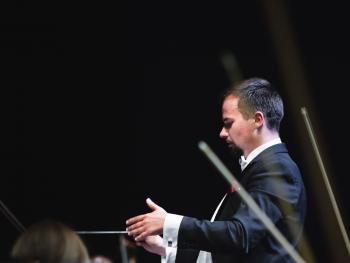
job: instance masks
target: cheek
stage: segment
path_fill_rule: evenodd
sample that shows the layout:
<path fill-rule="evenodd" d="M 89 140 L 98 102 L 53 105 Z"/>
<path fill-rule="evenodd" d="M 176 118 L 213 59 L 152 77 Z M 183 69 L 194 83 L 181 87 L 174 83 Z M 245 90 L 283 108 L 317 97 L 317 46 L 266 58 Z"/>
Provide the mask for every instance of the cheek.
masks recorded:
<path fill-rule="evenodd" d="M 247 136 L 248 131 L 247 128 L 248 127 L 236 125 L 235 127 L 231 127 L 230 132 L 229 130 L 229 135 L 232 140 L 239 144 L 239 143 L 244 141 L 246 136 Z"/>
<path fill-rule="evenodd" d="M 234 127 L 230 129 L 228 135 L 229 133 L 229 137 L 233 140 L 236 141 L 240 140 L 239 139 L 242 135 L 242 130 L 236 127 Z"/>

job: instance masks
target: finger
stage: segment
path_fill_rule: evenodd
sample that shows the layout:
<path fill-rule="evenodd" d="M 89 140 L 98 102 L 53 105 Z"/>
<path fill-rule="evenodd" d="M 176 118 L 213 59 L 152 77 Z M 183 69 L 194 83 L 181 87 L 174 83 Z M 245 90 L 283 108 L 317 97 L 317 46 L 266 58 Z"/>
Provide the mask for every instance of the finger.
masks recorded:
<path fill-rule="evenodd" d="M 155 210 L 161 208 L 161 207 L 156 204 L 149 198 L 147 198 L 146 201 L 147 205 L 153 210 Z"/>
<path fill-rule="evenodd" d="M 150 235 L 145 231 L 142 232 L 133 239 L 136 239 L 134 240 L 138 242 L 142 241 L 145 241 L 146 237 Z"/>
<path fill-rule="evenodd" d="M 140 221 L 138 222 L 128 226 L 126 230 L 129 232 L 139 228 L 143 226 L 144 225 L 144 221 Z"/>
<path fill-rule="evenodd" d="M 135 232 L 131 232 L 127 235 L 132 236 L 132 238 L 136 241 L 142 241 L 140 240 L 135 239 L 140 236 L 143 231 L 133 231 Z"/>
<path fill-rule="evenodd" d="M 135 239 L 135 237 L 140 235 L 141 233 L 145 231 L 145 228 L 143 227 L 139 227 L 141 228 L 138 228 L 132 231 L 128 231 L 128 235 L 131 236 L 133 236 Z"/>
<path fill-rule="evenodd" d="M 131 225 L 137 223 L 138 221 L 142 221 L 146 215 L 144 214 L 142 215 L 141 215 L 131 218 L 126 221 L 126 225 Z"/>

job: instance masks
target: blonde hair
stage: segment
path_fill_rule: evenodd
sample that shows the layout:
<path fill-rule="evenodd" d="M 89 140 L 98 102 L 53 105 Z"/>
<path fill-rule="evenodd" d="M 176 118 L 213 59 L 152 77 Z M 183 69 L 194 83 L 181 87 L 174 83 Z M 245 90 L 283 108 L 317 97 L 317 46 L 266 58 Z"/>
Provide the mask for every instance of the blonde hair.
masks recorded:
<path fill-rule="evenodd" d="M 52 220 L 45 220 L 38 223 L 31 225 L 16 241 L 11 251 L 11 255 L 14 259 L 39 262 L 42 263 L 86 263 L 90 261 L 87 249 L 80 237 L 70 228 L 62 223 Z"/>

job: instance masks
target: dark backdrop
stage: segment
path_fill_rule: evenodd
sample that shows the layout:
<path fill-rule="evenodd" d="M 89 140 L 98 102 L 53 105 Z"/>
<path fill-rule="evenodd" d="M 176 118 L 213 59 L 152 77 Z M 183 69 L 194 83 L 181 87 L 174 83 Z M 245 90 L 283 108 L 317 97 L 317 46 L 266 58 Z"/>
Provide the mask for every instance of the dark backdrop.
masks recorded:
<path fill-rule="evenodd" d="M 293 108 L 286 91 L 279 62 L 271 39 L 261 1 L 239 1 L 216 3 L 194 3 L 129 1 L 127 9 L 87 2 L 83 4 L 27 2 L 15 2 L 2 5 L 0 56 L 2 68 L 1 80 L 1 131 L 0 150 L 1 170 L 0 199 L 26 227 L 44 218 L 53 218 L 63 221 L 78 230 L 124 230 L 127 217 L 148 211 L 144 200 L 149 197 L 170 212 L 209 219 L 227 186 L 224 180 L 198 149 L 197 142 L 205 140 L 230 169 L 236 171 L 237 167 L 218 136 L 221 127 L 219 95 L 231 82 L 221 60 L 222 54 L 234 54 L 243 77 L 259 76 L 269 79 L 285 98 L 286 116 L 281 128 L 281 137 L 303 170 L 305 154 L 314 155 L 311 146 L 308 154 L 301 151 L 295 125 L 289 110 Z M 343 5 L 285 1 L 297 45 L 309 84 L 308 89 L 316 106 L 314 110 L 320 120 L 318 134 L 324 138 L 325 144 L 323 155 L 327 160 L 344 222 L 349 218 L 346 154 L 348 145 L 346 117 L 349 61 L 347 33 L 348 16 Z M 306 232 L 318 261 L 331 262 L 318 217 L 324 216 L 313 207 L 321 202 L 311 195 L 309 199 L 309 210 L 306 227 Z M 104 254 L 119 262 L 119 244 L 116 236 L 85 236 L 85 240 L 92 254 Z M 0 259 L 6 259 L 18 232 L 5 217 L 0 215 Z M 159 262 L 159 258 L 139 250 L 140 262 Z M 313 185 L 311 177 L 321 174 L 305 174 L 306 187 L 311 191 Z"/>

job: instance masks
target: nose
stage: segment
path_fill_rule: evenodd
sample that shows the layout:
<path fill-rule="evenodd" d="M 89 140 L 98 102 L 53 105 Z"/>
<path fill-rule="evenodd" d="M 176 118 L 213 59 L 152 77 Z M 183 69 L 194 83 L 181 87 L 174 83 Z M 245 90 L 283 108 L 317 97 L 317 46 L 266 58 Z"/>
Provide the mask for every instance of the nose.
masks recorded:
<path fill-rule="evenodd" d="M 228 136 L 227 132 L 224 128 L 223 126 L 222 130 L 221 130 L 219 135 L 221 139 L 226 139 Z"/>

